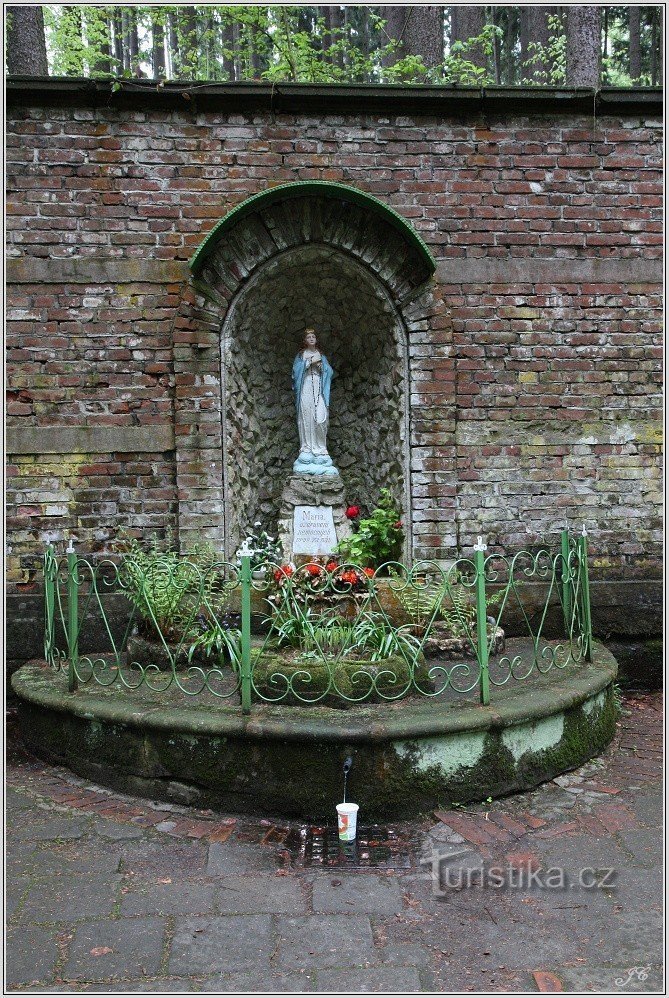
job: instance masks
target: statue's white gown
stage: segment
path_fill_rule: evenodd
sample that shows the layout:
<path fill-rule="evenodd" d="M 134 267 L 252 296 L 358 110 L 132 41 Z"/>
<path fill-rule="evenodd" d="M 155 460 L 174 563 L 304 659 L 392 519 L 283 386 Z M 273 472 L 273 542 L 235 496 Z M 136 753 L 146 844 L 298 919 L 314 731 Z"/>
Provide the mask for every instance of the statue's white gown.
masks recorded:
<path fill-rule="evenodd" d="M 307 453 L 316 456 L 328 456 L 326 441 L 328 429 L 328 410 L 321 394 L 321 378 L 319 372 L 312 366 L 307 369 L 304 376 L 299 403 L 298 416 L 298 428 L 301 454 Z M 305 353 L 305 360 L 312 356 L 319 360 L 321 355 Z"/>

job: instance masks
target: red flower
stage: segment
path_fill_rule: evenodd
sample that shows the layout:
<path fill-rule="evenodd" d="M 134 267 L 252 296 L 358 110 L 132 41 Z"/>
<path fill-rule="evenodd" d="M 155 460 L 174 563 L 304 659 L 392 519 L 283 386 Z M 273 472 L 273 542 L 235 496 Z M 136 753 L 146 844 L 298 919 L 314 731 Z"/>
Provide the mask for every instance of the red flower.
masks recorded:
<path fill-rule="evenodd" d="M 346 508 L 346 517 L 349 519 L 354 519 L 359 516 L 361 510 L 360 506 L 356 505 L 352 505 Z"/>
<path fill-rule="evenodd" d="M 373 578 L 374 574 L 374 570 L 373 569 L 369 567 L 364 567 L 366 568 L 363 568 L 364 575 L 368 578 Z"/>
<path fill-rule="evenodd" d="M 335 571 L 338 567 L 338 563 L 334 561 L 331 561 L 326 564 L 325 569 L 327 572 L 331 573 Z"/>
<path fill-rule="evenodd" d="M 289 578 L 295 572 L 291 565 L 287 564 L 278 569 L 275 570 L 274 575 L 274 580 L 277 582 L 282 582 L 285 578 Z"/>
<path fill-rule="evenodd" d="M 308 564 L 306 568 L 308 574 L 313 577 L 318 577 L 321 573 L 321 569 L 319 565 L 313 564 Z"/>
<path fill-rule="evenodd" d="M 345 583 L 351 585 L 355 585 L 359 581 L 359 577 L 356 571 L 352 570 L 347 570 L 341 573 L 340 580 Z"/>
<path fill-rule="evenodd" d="M 394 529 L 398 529 L 402 528 L 403 524 L 402 521 L 398 520 L 393 525 Z"/>

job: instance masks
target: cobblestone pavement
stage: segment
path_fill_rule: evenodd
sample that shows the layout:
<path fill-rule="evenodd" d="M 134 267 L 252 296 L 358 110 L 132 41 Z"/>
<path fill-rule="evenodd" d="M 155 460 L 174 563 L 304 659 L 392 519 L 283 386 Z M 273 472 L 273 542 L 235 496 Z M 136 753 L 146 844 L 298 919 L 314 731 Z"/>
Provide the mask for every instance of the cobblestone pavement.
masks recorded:
<path fill-rule="evenodd" d="M 654 694 L 626 694 L 617 738 L 603 757 L 530 793 L 465 809 L 444 801 L 444 809 L 413 823 L 366 831 L 354 860 L 328 867 L 324 831 L 152 803 L 106 791 L 24 754 L 10 736 L 7 801 L 7 989 L 20 992 L 290 992 L 571 991 L 656 993 L 662 990 L 662 871 L 661 698 Z"/>

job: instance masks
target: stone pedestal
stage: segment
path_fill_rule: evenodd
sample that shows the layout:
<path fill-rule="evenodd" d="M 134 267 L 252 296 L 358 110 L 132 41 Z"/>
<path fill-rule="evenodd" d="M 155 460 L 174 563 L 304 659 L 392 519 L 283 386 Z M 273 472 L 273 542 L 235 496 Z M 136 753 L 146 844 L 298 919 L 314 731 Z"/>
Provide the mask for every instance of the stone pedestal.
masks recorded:
<path fill-rule="evenodd" d="M 303 508 L 300 517 L 301 522 L 322 524 L 320 531 L 314 530 L 314 537 L 319 536 L 326 538 L 328 533 L 327 526 L 331 516 L 337 543 L 352 533 L 351 526 L 345 515 L 346 499 L 342 479 L 338 473 L 329 475 L 317 476 L 302 474 L 294 474 L 287 480 L 282 493 L 280 514 L 278 528 L 278 536 L 282 547 L 284 562 L 306 562 L 315 557 L 327 555 L 332 551 L 325 549 L 314 540 L 314 551 L 296 554 L 294 550 L 295 532 L 295 513 L 297 507 Z"/>

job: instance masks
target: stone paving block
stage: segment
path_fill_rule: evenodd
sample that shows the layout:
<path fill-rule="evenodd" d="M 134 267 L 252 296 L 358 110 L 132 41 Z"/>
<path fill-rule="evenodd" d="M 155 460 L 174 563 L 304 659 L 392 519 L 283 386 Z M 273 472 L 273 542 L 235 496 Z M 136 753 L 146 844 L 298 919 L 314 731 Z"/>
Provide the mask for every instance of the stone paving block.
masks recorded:
<path fill-rule="evenodd" d="M 663 838 L 661 829 L 643 829 L 618 833 L 618 838 L 638 863 L 647 868 L 656 868 L 661 871 L 664 857 Z M 623 871 L 623 882 L 625 878 L 625 871 Z"/>
<path fill-rule="evenodd" d="M 68 922 L 87 917 L 105 917 L 111 914 L 116 898 L 120 877 L 116 875 L 115 879 L 95 877 L 72 879 L 68 877 L 59 877 L 46 882 L 35 883 L 31 888 L 24 903 L 20 916 L 21 922 Z"/>
<path fill-rule="evenodd" d="M 74 931 L 74 938 L 70 945 L 70 954 L 63 972 L 63 977 L 68 980 L 83 979 L 87 981 L 102 981 L 114 978 L 130 979 L 156 975 L 160 966 L 165 932 L 165 920 L 157 917 L 94 921 L 77 926 Z"/>
<path fill-rule="evenodd" d="M 83 989 L 68 984 L 58 985 L 48 984 L 48 992 L 46 992 L 45 985 L 37 985 L 22 987 L 13 987 L 11 993 L 48 993 L 77 993 Z"/>
<path fill-rule="evenodd" d="M 614 868 L 621 871 L 628 863 L 628 859 L 613 838 L 597 838 L 579 834 L 556 839 L 546 839 L 539 841 L 535 838 L 533 846 L 542 858 L 544 868 L 549 867 L 557 867 L 563 869 L 572 877 L 576 877 L 580 871 L 586 868 L 597 869 Z"/>
<path fill-rule="evenodd" d="M 94 822 L 93 829 L 94 833 L 106 839 L 114 841 L 128 840 L 140 838 L 143 834 L 142 829 L 130 824 L 119 823 L 112 821 L 102 821 L 98 820 Z"/>
<path fill-rule="evenodd" d="M 567 992 L 591 992 L 599 994 L 618 993 L 663 993 L 663 974 L 659 964 L 633 968 L 621 965 L 602 966 L 562 967 L 558 971 Z"/>
<path fill-rule="evenodd" d="M 663 920 L 661 911 L 650 908 L 639 897 L 639 907 L 635 910 L 630 909 L 618 912 L 615 918 L 592 918 L 583 926 L 582 937 L 582 945 L 591 953 L 597 956 L 597 964 L 611 964 L 633 967 L 656 963 L 661 943 L 663 930 Z"/>
<path fill-rule="evenodd" d="M 318 968 L 364 964 L 378 961 L 377 952 L 374 948 L 369 918 L 358 915 L 311 915 L 299 917 L 280 919 L 278 923 L 279 943 L 275 965 L 284 969 Z"/>
<path fill-rule="evenodd" d="M 8 811 L 11 810 L 13 822 L 18 824 L 16 814 L 20 809 L 31 811 L 36 807 L 36 801 L 34 797 L 21 791 L 11 787 L 6 787 L 5 792 L 5 805 Z"/>
<path fill-rule="evenodd" d="M 210 917 L 194 917 L 177 920 L 169 960 L 169 970 L 171 974 L 184 976 L 214 972 L 233 972 L 269 966 L 269 960 L 274 948 L 274 937 L 271 917 L 264 915 L 230 915 Z"/>
<path fill-rule="evenodd" d="M 233 839 L 223 842 L 214 842 L 209 847 L 206 871 L 208 876 L 220 876 L 269 871 L 275 871 L 279 865 L 272 850 L 258 845 L 240 842 Z"/>
<path fill-rule="evenodd" d="M 214 885 L 179 880 L 170 884 L 150 883 L 132 883 L 131 889 L 121 896 L 121 915 L 175 914 L 179 915 L 196 914 L 207 914 L 213 912 Z"/>
<path fill-rule="evenodd" d="M 11 867 L 13 873 L 21 872 L 27 875 L 35 875 L 41 878 L 64 876 L 81 877 L 95 875 L 113 875 L 117 873 L 121 857 L 118 851 L 93 852 L 79 848 L 75 852 L 70 846 L 64 851 L 47 848 L 43 848 L 24 853 L 12 861 Z"/>
<path fill-rule="evenodd" d="M 380 967 L 331 969 L 316 971 L 317 992 L 334 992 L 340 994 L 350 994 L 374 992 L 396 993 L 419 992 L 423 990 L 417 969 L 412 967 L 395 967 L 384 966 Z"/>
<path fill-rule="evenodd" d="M 261 969 L 242 973 L 219 975 L 206 979 L 202 985 L 202 991 L 209 992 L 218 992 L 241 993 L 248 992 L 273 993 L 306 993 L 315 991 L 313 980 L 313 972 L 291 973 L 283 974 L 268 970 Z"/>
<path fill-rule="evenodd" d="M 229 877 L 219 880 L 216 893 L 215 906 L 222 913 L 252 914 L 257 913 L 278 913 L 295 914 L 307 911 L 298 880 L 285 877 L 279 878 L 268 876 L 256 877 L 248 875 L 243 877 Z"/>
<path fill-rule="evenodd" d="M 81 838 L 89 829 L 90 823 L 82 818 L 59 817 L 50 817 L 47 821 L 35 820 L 24 824 L 20 824 L 11 830 L 10 835 L 19 840 L 41 841 L 62 840 L 75 840 Z"/>
<path fill-rule="evenodd" d="M 418 944 L 413 943 L 393 942 L 389 942 L 378 950 L 379 958 L 385 963 L 395 965 L 403 965 L 414 966 L 420 969 L 428 964 L 430 959 L 430 955 L 426 948 Z"/>
<path fill-rule="evenodd" d="M 204 873 L 206 858 L 206 847 L 202 842 L 180 841 L 160 837 L 162 839 L 148 838 L 121 845 L 122 867 L 123 872 L 132 871 L 139 875 L 162 877 L 178 875 L 185 877 L 191 877 Z"/>
<path fill-rule="evenodd" d="M 5 903 L 6 918 L 11 919 L 17 912 L 32 882 L 30 877 L 19 876 L 10 878 L 8 874 L 6 882 L 6 888 L 4 897 Z"/>
<path fill-rule="evenodd" d="M 10 985 L 27 984 L 37 981 L 47 981 L 53 978 L 58 952 L 55 930 L 33 926 L 28 926 L 10 930 L 6 934 L 6 983 Z"/>
<path fill-rule="evenodd" d="M 178 979 L 157 978 L 152 980 L 123 982 L 123 993 L 182 993 L 199 992 L 201 988 L 198 982 L 186 978 Z M 110 993 L 119 993 L 120 984 L 116 983 L 109 984 L 95 984 L 79 986 L 76 990 L 86 993 L 95 992 Z"/>
<path fill-rule="evenodd" d="M 645 825 L 652 827 L 662 828 L 663 824 L 663 795 L 659 790 L 638 795 L 630 804 L 638 820 Z"/>
<path fill-rule="evenodd" d="M 481 954 L 488 953 L 487 961 L 490 966 L 503 966 L 509 969 L 534 969 L 554 965 L 575 955 L 574 936 L 567 930 L 560 932 L 554 923 L 548 932 L 539 932 L 536 925 L 529 926 L 517 921 L 497 919 L 497 923 L 472 920 L 461 924 L 450 925 L 450 945 L 454 958 L 468 960 L 470 965 L 476 965 Z"/>
<path fill-rule="evenodd" d="M 313 881 L 313 910 L 318 913 L 346 913 L 393 914 L 403 911 L 403 904 L 398 881 L 387 877 L 381 877 L 371 874 L 338 874 L 334 875 L 320 876 Z"/>

